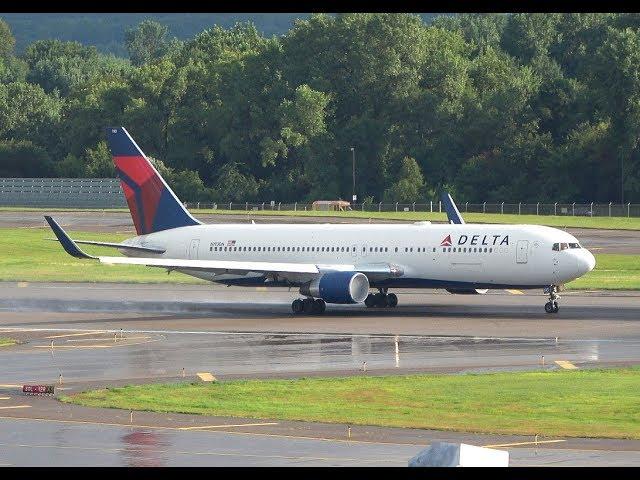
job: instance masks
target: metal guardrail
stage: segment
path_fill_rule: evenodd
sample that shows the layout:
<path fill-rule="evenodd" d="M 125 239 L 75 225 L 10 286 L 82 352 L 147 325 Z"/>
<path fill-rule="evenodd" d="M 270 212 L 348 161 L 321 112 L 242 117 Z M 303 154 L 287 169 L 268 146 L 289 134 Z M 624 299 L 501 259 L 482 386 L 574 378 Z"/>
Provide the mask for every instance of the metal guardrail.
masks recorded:
<path fill-rule="evenodd" d="M 586 216 L 591 217 L 640 217 L 640 204 L 629 204 L 565 203 L 468 203 L 458 204 L 459 211 L 466 213 L 481 213 L 527 215 Z M 306 211 L 313 210 L 312 203 L 296 202 L 292 203 L 270 202 L 255 203 L 249 202 L 227 202 L 223 203 L 201 202 L 184 202 L 187 208 L 235 211 L 243 211 L 247 212 L 260 210 L 273 211 Z M 352 205 L 351 210 L 367 212 L 445 212 L 440 201 L 426 203 L 365 203 Z"/>
<path fill-rule="evenodd" d="M 0 178 L 0 206 L 35 207 L 100 208 L 124 208 L 127 206 L 118 178 Z M 640 204 L 585 203 L 472 203 L 458 203 L 460 213 L 476 213 L 608 217 L 640 217 Z M 300 202 L 286 203 L 272 202 L 185 202 L 186 208 L 227 210 L 231 211 L 280 210 L 306 211 L 312 209 L 312 203 Z M 444 212 L 440 201 L 417 203 L 360 203 L 351 205 L 352 210 L 371 212 Z"/>
<path fill-rule="evenodd" d="M 29 207 L 29 206 L 40 207 L 93 208 L 115 208 L 126 207 L 126 202 L 118 179 L 114 178 L 0 178 L 0 206 Z"/>

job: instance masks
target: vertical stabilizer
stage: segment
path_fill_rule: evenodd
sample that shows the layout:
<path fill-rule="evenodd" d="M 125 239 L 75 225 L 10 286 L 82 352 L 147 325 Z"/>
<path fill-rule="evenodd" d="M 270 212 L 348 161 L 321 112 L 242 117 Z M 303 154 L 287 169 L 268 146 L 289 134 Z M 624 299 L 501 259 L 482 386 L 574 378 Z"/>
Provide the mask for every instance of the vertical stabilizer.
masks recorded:
<path fill-rule="evenodd" d="M 168 229 L 201 224 L 185 208 L 132 138 L 124 127 L 108 127 L 107 132 L 107 138 L 117 173 L 130 210 L 131 215 L 138 235 L 146 234 Z"/>

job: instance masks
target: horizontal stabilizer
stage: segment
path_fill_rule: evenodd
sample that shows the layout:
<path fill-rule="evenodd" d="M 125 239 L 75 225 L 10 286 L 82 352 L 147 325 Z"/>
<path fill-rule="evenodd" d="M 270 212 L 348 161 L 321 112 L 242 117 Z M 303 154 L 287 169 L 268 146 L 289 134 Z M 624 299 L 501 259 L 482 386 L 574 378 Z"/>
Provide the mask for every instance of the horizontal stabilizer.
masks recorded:
<path fill-rule="evenodd" d="M 43 216 L 50 226 L 58 240 L 59 240 L 65 251 L 69 254 L 77 258 L 84 258 L 94 259 L 98 258 L 87 254 L 80 249 L 77 245 L 59 225 L 49 216 Z"/>
<path fill-rule="evenodd" d="M 73 239 L 73 242 L 77 244 L 83 244 L 99 246 L 137 251 L 161 254 L 166 252 L 166 249 L 157 247 L 152 247 L 132 245 L 123 244 L 119 243 L 107 242 L 94 241 Z M 51 240 L 58 241 L 58 239 L 46 239 Z"/>

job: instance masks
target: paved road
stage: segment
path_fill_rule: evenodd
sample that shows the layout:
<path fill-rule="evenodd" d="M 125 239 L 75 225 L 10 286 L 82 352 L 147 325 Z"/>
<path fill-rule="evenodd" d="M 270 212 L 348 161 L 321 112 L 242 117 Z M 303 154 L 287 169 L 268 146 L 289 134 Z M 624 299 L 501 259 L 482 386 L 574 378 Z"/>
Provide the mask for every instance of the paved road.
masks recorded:
<path fill-rule="evenodd" d="M 577 237 L 585 247 L 597 253 L 640 254 L 640 231 L 622 230 L 610 230 L 568 228 L 564 229 Z M 128 212 L 106 212 L 57 212 L 52 216 L 64 227 L 73 230 L 79 230 L 101 232 L 117 232 L 135 235 L 135 230 Z M 197 215 L 200 220 L 206 223 L 219 223 L 246 222 L 253 220 L 258 223 L 398 223 L 398 220 L 362 219 L 358 218 L 265 216 L 257 215 L 251 216 L 246 214 L 230 215 L 209 215 Z M 2 211 L 0 215 L 0 227 L 46 227 L 42 212 L 12 212 Z"/>

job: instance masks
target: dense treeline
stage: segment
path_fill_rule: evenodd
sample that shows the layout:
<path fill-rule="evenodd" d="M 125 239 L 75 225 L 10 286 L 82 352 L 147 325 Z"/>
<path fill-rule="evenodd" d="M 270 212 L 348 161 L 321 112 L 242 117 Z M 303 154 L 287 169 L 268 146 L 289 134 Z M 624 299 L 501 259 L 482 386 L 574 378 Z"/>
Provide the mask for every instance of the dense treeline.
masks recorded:
<path fill-rule="evenodd" d="M 86 45 L 95 46 L 100 52 L 123 56 L 128 55 L 123 37 L 123 32 L 145 20 L 152 20 L 167 26 L 170 35 L 184 40 L 192 37 L 215 24 L 229 29 L 239 22 L 253 22 L 258 30 L 267 36 L 284 34 L 292 25 L 295 18 L 306 18 L 310 14 L 236 13 L 84 13 L 0 13 L 11 29 L 16 40 L 16 51 L 22 53 L 28 45 L 38 40 L 54 38 L 65 41 L 76 41 Z"/>
<path fill-rule="evenodd" d="M 446 187 L 461 201 L 621 201 L 621 167 L 624 171 L 624 201 L 638 201 L 640 190 L 640 14 L 469 14 L 435 18 L 429 25 L 417 14 L 341 14 L 317 15 L 298 21 L 283 37 L 264 36 L 251 24 L 239 24 L 232 28 L 212 27 L 183 42 L 172 37 L 166 26 L 147 20 L 125 34 L 128 59 L 102 54 L 94 47 L 54 40 L 35 41 L 17 57 L 8 25 L 0 23 L 0 176 L 112 176 L 113 170 L 104 138 L 104 126 L 124 124 L 184 199 L 287 201 L 351 197 L 352 146 L 356 153 L 356 191 L 362 201 L 412 201 L 429 198 Z"/>

